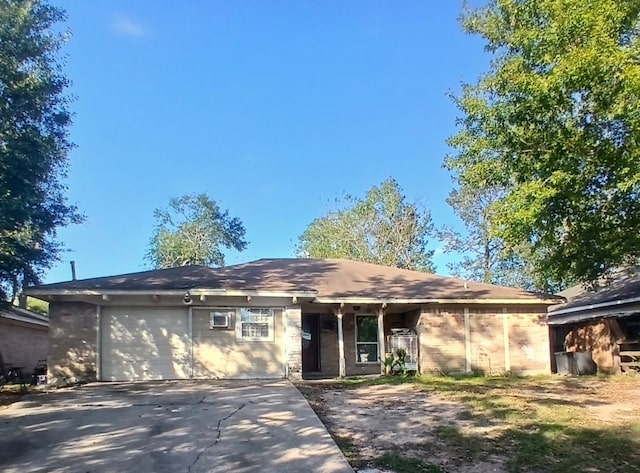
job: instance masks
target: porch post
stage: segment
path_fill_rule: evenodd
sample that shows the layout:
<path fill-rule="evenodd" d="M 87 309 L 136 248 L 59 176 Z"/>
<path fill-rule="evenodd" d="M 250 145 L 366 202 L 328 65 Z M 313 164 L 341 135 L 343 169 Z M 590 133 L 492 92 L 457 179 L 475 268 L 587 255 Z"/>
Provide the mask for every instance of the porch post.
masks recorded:
<path fill-rule="evenodd" d="M 384 362 L 385 354 L 384 323 L 383 319 L 386 306 L 384 302 L 378 310 L 378 336 L 379 358 L 381 374 L 385 375 L 385 369 Z"/>
<path fill-rule="evenodd" d="M 338 323 L 338 339 L 339 361 L 339 377 L 346 377 L 346 367 L 344 349 L 343 321 L 343 311 L 342 304 L 338 309 L 336 314 Z"/>

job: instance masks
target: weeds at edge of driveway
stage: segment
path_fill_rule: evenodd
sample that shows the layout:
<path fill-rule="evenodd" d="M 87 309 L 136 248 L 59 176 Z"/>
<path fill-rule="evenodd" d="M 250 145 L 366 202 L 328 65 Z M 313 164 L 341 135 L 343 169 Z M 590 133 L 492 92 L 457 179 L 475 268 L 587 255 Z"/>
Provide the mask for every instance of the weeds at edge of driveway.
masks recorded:
<path fill-rule="evenodd" d="M 439 466 L 423 462 L 419 459 L 414 457 L 403 455 L 393 452 L 386 452 L 382 455 L 374 460 L 375 465 L 384 468 L 392 469 L 396 473 L 443 473 L 444 471 Z"/>
<path fill-rule="evenodd" d="M 336 444 L 342 452 L 345 457 L 349 462 L 351 464 L 358 461 L 357 450 L 356 446 L 353 443 L 350 438 L 344 436 L 340 436 L 332 433 L 331 435 Z"/>
<path fill-rule="evenodd" d="M 0 406 L 7 406 L 15 402 L 21 401 L 24 396 L 33 393 L 34 391 L 38 392 L 34 388 L 30 386 L 26 386 L 26 389 L 18 384 L 6 384 L 0 388 Z"/>
<path fill-rule="evenodd" d="M 637 392 L 640 385 L 638 378 L 610 377 L 584 377 L 580 379 L 545 375 L 533 377 L 454 377 L 436 376 L 377 378 L 352 378 L 333 383 L 329 388 L 349 390 L 373 385 L 396 384 L 412 384 L 427 392 L 431 392 L 460 403 L 464 406 L 458 420 L 480 427 L 489 425 L 498 426 L 490 435 L 473 433 L 473 429 L 462 429 L 458 426 L 436 425 L 432 430 L 437 441 L 417 447 L 427 454 L 437 449 L 449 455 L 453 466 L 485 459 L 494 454 L 504 457 L 509 472 L 543 472 L 554 473 L 601 472 L 640 473 L 640 415 L 636 413 L 615 421 L 597 420 L 584 401 L 591 405 L 607 404 L 607 397 L 602 398 L 602 390 L 631 389 L 630 393 Z M 387 450 L 380 458 L 390 461 L 394 459 L 399 466 L 386 466 L 398 472 L 419 471 L 410 462 L 422 462 L 407 451 L 400 455 L 395 450 Z M 422 463 L 423 468 L 434 466 Z M 583 402 L 576 401 L 582 395 Z M 401 470 L 407 464 L 408 470 Z M 353 448 L 350 455 L 354 457 Z"/>

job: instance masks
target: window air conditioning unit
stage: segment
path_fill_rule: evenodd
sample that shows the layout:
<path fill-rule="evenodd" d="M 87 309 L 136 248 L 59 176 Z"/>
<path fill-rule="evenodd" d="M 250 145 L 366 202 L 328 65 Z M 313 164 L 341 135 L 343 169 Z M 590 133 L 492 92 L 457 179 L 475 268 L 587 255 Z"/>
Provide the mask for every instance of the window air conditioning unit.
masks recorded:
<path fill-rule="evenodd" d="M 210 329 L 221 328 L 229 328 L 231 316 L 231 312 L 210 312 Z"/>

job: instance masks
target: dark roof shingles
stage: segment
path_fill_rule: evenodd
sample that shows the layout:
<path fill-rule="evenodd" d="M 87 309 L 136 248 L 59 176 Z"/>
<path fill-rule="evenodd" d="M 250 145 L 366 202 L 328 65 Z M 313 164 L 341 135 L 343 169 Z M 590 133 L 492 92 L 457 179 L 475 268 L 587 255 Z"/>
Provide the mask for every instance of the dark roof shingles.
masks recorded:
<path fill-rule="evenodd" d="M 275 291 L 316 291 L 319 298 L 339 298 L 360 297 L 398 299 L 417 299 L 421 298 L 442 299 L 549 299 L 553 296 L 529 292 L 520 289 L 484 284 L 431 274 L 347 260 L 327 259 L 263 259 L 247 263 L 219 268 L 211 268 L 203 266 L 188 266 L 107 277 L 71 281 L 39 286 L 33 289 L 42 290 L 173 290 L 204 289 Z"/>
<path fill-rule="evenodd" d="M 638 297 L 640 297 L 640 267 L 636 266 L 623 269 L 612 275 L 610 279 L 604 281 L 596 290 L 592 290 L 580 285 L 575 286 L 566 290 L 561 293 L 569 302 L 553 306 L 549 308 L 550 316 L 555 311 L 564 310 L 564 309 L 584 307 L 586 311 L 591 305 L 614 303 Z"/>

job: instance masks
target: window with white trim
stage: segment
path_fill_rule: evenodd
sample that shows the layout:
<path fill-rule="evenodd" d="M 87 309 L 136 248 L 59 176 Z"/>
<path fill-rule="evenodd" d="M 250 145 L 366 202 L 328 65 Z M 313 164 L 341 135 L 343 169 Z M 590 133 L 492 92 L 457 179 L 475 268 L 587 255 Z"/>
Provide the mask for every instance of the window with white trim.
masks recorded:
<path fill-rule="evenodd" d="M 236 336 L 238 340 L 247 341 L 274 341 L 274 315 L 272 309 L 264 308 L 241 308 L 237 310 L 236 321 Z"/>
<path fill-rule="evenodd" d="M 379 363 L 378 323 L 378 318 L 374 315 L 355 315 L 356 337 L 356 363 Z"/>

